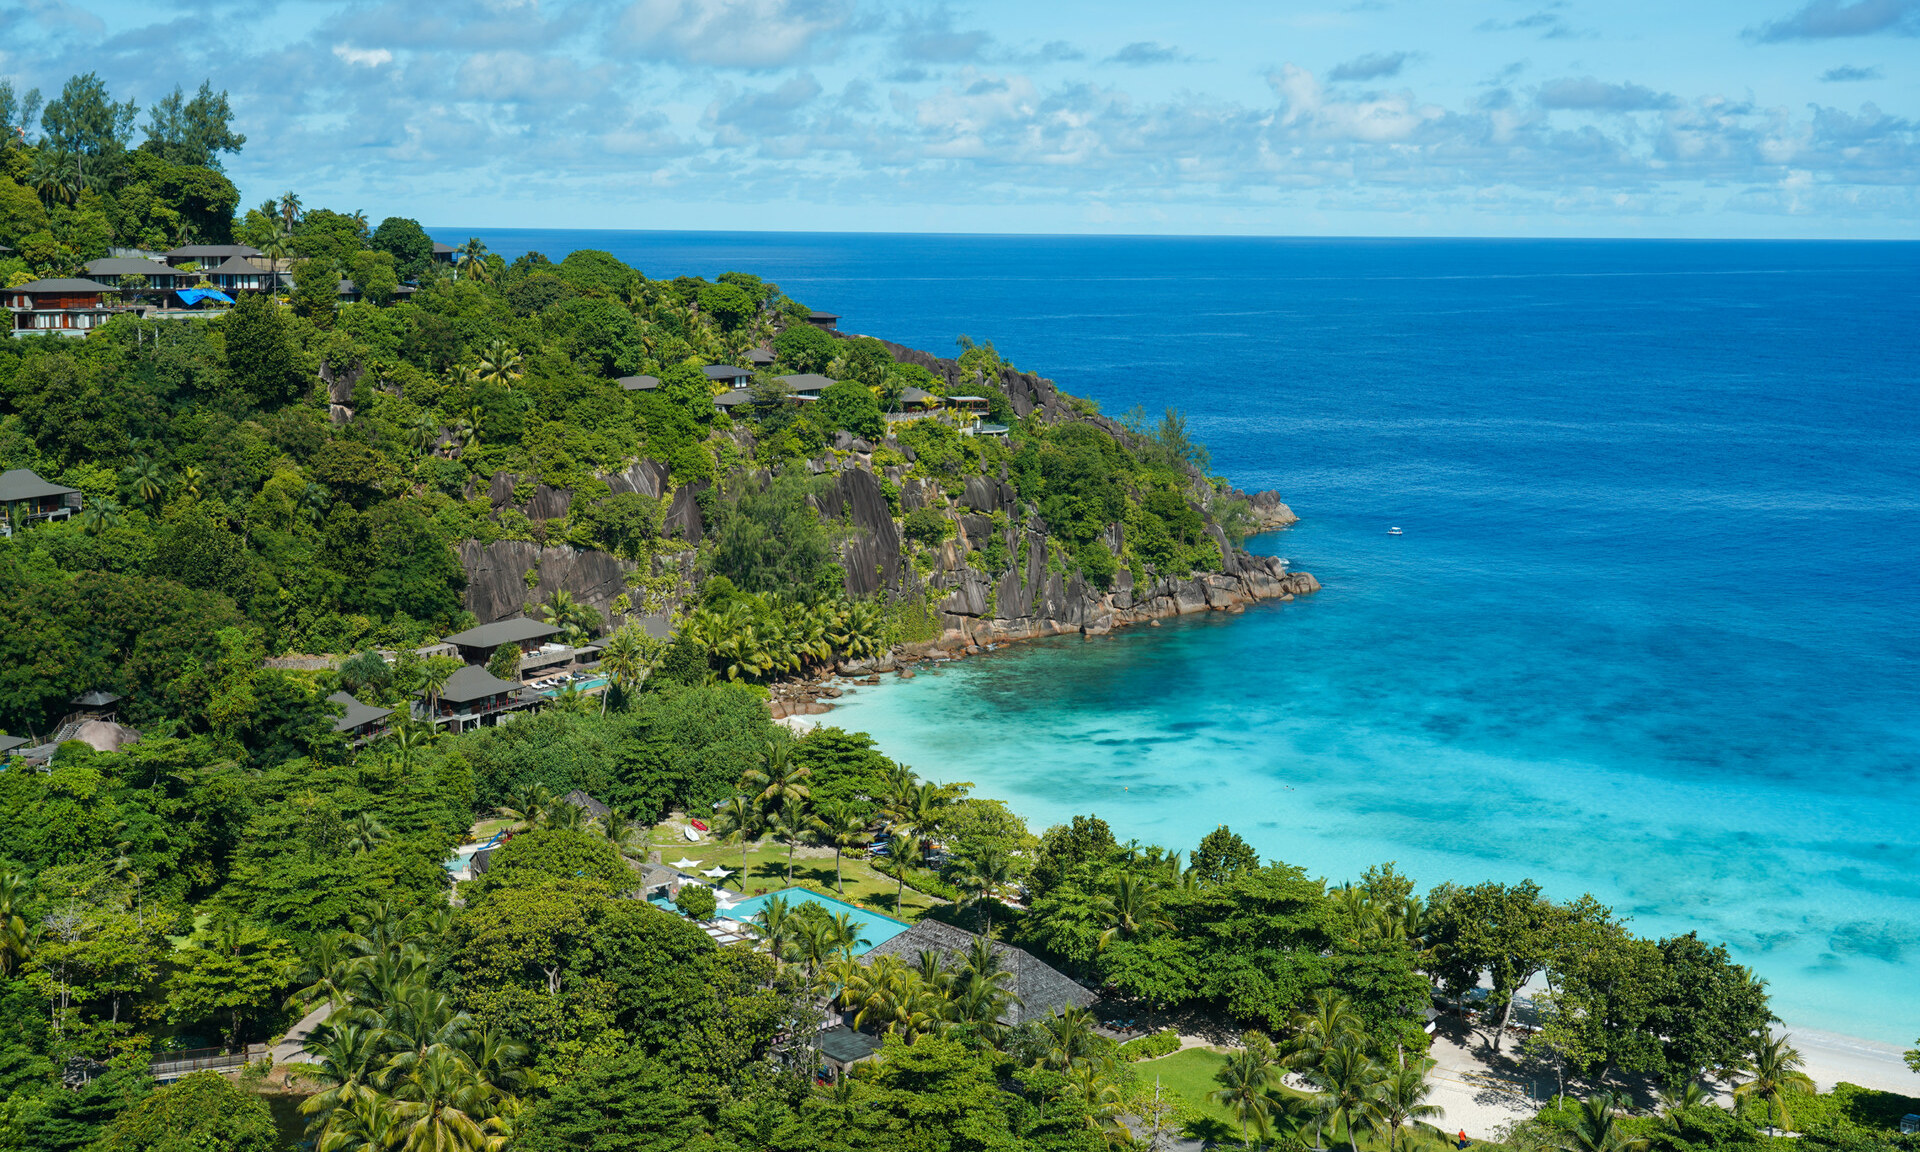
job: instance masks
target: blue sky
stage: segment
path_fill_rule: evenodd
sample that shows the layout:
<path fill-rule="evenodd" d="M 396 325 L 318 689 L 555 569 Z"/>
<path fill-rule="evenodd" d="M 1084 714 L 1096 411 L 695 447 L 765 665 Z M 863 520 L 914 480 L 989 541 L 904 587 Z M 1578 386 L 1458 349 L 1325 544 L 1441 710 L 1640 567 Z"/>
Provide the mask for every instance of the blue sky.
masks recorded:
<path fill-rule="evenodd" d="M 842 0 L 392 0 L 382 3 L 18 0 L 0 7 L 0 74 L 52 93 L 72 71 L 98 70 L 119 98 L 143 102 L 206 77 L 232 93 L 248 146 L 228 167 L 250 204 L 291 186 L 313 205 L 413 216 L 433 225 L 813 230 L 1449 235 L 1920 237 L 1920 0 L 1550 0 L 1143 3 L 1134 0 L 897 4 Z"/>

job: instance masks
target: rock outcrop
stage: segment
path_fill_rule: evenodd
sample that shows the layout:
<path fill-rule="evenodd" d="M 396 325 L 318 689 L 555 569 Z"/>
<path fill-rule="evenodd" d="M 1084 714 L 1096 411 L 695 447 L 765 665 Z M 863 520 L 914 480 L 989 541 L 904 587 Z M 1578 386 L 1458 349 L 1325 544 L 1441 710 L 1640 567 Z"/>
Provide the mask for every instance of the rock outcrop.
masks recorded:
<path fill-rule="evenodd" d="M 464 604 L 483 624 L 522 613 L 528 604 L 547 598 L 554 591 L 562 588 L 609 619 L 613 600 L 626 591 L 625 574 L 635 566 L 603 552 L 577 550 L 569 547 L 545 547 L 525 541 L 499 541 L 484 545 L 474 540 L 458 544 L 459 557 L 468 578 Z M 528 581 L 528 572 L 534 573 L 532 586 Z"/>

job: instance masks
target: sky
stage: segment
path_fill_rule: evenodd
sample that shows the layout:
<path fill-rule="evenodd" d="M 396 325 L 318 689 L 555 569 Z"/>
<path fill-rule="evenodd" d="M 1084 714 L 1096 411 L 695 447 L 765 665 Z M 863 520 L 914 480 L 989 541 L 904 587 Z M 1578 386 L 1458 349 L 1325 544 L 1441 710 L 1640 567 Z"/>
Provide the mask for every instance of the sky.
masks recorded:
<path fill-rule="evenodd" d="M 396 0 L 337 4 L 312 0 L 12 0 L 0 6 L 0 75 L 51 94 L 74 72 L 97 71 L 119 99 L 151 104 L 178 84 L 228 90 L 248 145 L 226 164 L 248 205 L 291 188 L 309 205 L 413 217 L 431 226 L 1030 233 L 1920 238 L 1920 0 L 1333 0 L 1329 3 L 1070 0 L 879 4 L 856 0 Z"/>

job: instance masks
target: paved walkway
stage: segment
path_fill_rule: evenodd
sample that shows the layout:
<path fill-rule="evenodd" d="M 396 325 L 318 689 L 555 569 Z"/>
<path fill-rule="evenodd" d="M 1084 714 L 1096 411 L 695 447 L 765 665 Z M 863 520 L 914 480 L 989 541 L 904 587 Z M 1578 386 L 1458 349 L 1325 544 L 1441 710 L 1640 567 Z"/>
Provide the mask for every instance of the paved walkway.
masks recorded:
<path fill-rule="evenodd" d="M 306 1059 L 303 1044 L 317 1026 L 331 1016 L 334 1008 L 330 1002 L 324 1002 L 291 1027 L 283 1037 L 271 1050 L 273 1065 L 279 1066 L 302 1061 Z"/>

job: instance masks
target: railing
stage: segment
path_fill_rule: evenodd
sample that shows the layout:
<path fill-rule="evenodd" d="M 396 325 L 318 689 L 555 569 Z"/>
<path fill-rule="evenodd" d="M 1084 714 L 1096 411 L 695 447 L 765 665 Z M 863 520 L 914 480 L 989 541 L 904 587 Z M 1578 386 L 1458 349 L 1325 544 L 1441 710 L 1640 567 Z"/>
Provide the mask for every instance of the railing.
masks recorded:
<path fill-rule="evenodd" d="M 200 1049 L 186 1051 L 167 1058 L 153 1060 L 150 1073 L 157 1082 L 170 1082 L 199 1071 L 233 1071 L 241 1068 L 249 1061 L 245 1053 L 234 1053 L 219 1049 Z"/>

